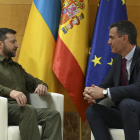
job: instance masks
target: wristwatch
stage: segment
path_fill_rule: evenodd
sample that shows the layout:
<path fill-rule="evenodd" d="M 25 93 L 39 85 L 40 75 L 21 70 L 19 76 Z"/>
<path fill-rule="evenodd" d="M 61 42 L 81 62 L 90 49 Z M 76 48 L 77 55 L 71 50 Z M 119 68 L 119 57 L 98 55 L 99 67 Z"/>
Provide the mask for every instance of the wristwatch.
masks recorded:
<path fill-rule="evenodd" d="M 104 97 L 107 97 L 107 93 L 108 93 L 107 89 L 104 89 L 103 92 Z"/>

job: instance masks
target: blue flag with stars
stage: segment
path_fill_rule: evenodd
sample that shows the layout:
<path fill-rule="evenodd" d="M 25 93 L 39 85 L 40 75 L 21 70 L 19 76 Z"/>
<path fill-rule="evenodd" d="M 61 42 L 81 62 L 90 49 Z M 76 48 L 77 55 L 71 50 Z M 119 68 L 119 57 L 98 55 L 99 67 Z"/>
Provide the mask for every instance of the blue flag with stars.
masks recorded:
<path fill-rule="evenodd" d="M 109 37 L 109 27 L 111 24 L 120 20 L 127 20 L 127 17 L 126 4 L 125 0 L 100 0 L 96 17 L 96 22 L 95 22 L 93 34 L 92 39 L 91 46 L 89 54 L 89 58 L 88 62 L 86 78 L 86 86 L 90 86 L 93 84 L 97 86 L 101 83 L 107 74 L 113 62 L 113 58 L 115 57 L 115 54 L 111 53 L 111 50 L 110 45 L 107 44 Z"/>

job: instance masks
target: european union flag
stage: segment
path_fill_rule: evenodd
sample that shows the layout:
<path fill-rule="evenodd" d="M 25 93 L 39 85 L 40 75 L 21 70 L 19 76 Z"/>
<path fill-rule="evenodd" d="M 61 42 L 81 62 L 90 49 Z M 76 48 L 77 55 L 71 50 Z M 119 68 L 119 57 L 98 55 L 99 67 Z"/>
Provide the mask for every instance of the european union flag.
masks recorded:
<path fill-rule="evenodd" d="M 113 58 L 115 57 L 115 54 L 111 53 L 111 50 L 110 45 L 107 44 L 109 37 L 109 27 L 111 24 L 120 20 L 127 20 L 127 16 L 126 5 L 125 0 L 100 0 L 96 18 L 96 20 L 93 33 L 91 46 L 88 63 L 87 69 L 86 80 L 86 86 L 90 86 L 93 84 L 98 86 L 101 83 L 108 72 L 113 62 Z"/>

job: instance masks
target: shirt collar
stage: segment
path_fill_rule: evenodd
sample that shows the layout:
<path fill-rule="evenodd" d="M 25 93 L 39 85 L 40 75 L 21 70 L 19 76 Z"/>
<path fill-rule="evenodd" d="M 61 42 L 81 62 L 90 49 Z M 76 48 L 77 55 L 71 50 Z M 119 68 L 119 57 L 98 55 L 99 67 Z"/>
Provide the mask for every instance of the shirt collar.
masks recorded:
<path fill-rule="evenodd" d="M 131 50 L 132 51 L 128 53 L 125 57 L 127 60 L 131 60 L 134 54 L 134 53 L 136 46 Z"/>
<path fill-rule="evenodd" d="M 4 57 L 4 56 L 0 54 L 0 60 L 1 62 L 6 61 L 9 63 L 12 63 L 13 62 L 12 58 L 8 59 Z"/>

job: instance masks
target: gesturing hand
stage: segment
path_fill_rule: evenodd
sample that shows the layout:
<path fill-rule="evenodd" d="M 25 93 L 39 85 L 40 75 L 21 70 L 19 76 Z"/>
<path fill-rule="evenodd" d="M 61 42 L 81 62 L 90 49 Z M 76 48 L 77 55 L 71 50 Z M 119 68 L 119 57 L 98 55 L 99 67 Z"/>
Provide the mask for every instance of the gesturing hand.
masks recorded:
<path fill-rule="evenodd" d="M 10 93 L 10 97 L 14 99 L 16 99 L 17 102 L 19 106 L 25 106 L 26 102 L 27 104 L 27 99 L 25 95 L 21 92 L 14 90 L 13 89 Z"/>
<path fill-rule="evenodd" d="M 46 95 L 47 93 L 47 89 L 48 91 L 47 87 L 41 84 L 39 84 L 35 90 L 34 93 L 36 93 L 40 96 Z"/>

